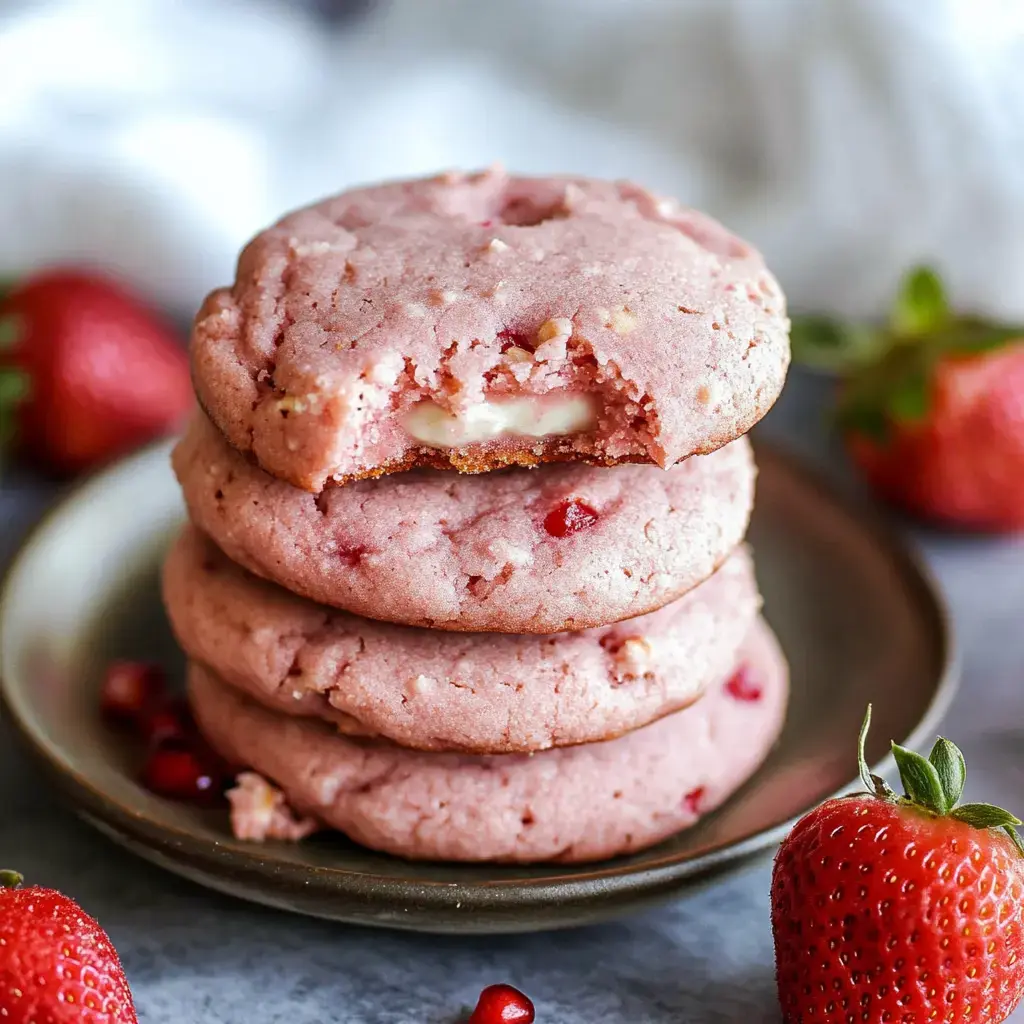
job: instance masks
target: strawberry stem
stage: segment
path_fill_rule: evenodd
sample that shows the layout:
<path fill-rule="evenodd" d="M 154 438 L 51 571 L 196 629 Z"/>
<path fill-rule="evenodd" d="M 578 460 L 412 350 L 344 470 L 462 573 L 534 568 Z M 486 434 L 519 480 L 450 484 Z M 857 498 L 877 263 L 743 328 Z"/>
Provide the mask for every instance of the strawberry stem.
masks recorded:
<path fill-rule="evenodd" d="M 22 875 L 15 871 L 11 870 L 0 870 L 0 888 L 17 888 L 23 883 L 24 879 Z"/>
<path fill-rule="evenodd" d="M 858 765 L 860 778 L 866 790 L 881 799 L 891 802 L 897 802 L 897 795 L 882 778 L 871 773 L 867 763 L 865 751 L 867 735 L 870 727 L 872 712 L 872 707 L 869 703 L 860 731 L 858 741 Z"/>

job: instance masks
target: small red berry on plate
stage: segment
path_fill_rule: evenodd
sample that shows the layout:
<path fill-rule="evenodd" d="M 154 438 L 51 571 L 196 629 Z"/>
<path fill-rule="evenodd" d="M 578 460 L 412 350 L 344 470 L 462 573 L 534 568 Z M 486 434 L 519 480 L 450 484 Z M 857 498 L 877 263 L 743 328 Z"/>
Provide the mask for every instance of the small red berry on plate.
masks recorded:
<path fill-rule="evenodd" d="M 223 793 L 225 778 L 219 766 L 213 763 L 213 758 L 205 756 L 205 752 L 190 745 L 171 742 L 164 744 L 151 752 L 143 770 L 143 784 L 152 792 L 171 799 L 204 803 L 216 801 Z"/>
<path fill-rule="evenodd" d="M 549 535 L 560 538 L 576 533 L 596 523 L 598 519 L 598 513 L 593 507 L 576 498 L 560 502 L 546 514 L 544 521 L 544 528 Z"/>
<path fill-rule="evenodd" d="M 194 725 L 188 705 L 184 700 L 178 698 L 161 701 L 142 711 L 136 720 L 136 729 L 141 739 L 151 747 L 158 747 L 170 741 L 185 742 L 194 732 Z"/>
<path fill-rule="evenodd" d="M 108 666 L 102 682 L 100 698 L 101 709 L 105 717 L 123 723 L 136 723 L 143 712 L 156 704 L 164 696 L 165 678 L 162 669 L 155 664 L 133 661 L 115 661 Z"/>
<path fill-rule="evenodd" d="M 35 886 L 20 888 L 21 876 L 5 870 L 0 873 L 0 1018 L 6 1024 L 137 1024 L 133 1001 L 118 955 L 103 928 L 71 899 L 54 890 Z"/>
<path fill-rule="evenodd" d="M 469 1019 L 468 1024 L 533 1024 L 535 1017 L 535 1009 L 530 999 L 520 991 L 508 984 L 497 984 L 485 988 L 480 995 L 477 1005 Z"/>
<path fill-rule="evenodd" d="M 785 1024 L 845 1024 L 850 1020 L 963 1024 L 969 1021 L 1004 1021 L 1024 995 L 1024 849 L 1014 827 L 1021 821 L 1005 810 L 986 804 L 959 804 L 966 773 L 963 755 L 951 741 L 938 739 L 928 758 L 894 744 L 892 749 L 906 793 L 901 798 L 866 766 L 864 747 L 870 716 L 870 707 L 860 735 L 858 762 L 866 792 L 828 801 L 802 818 L 782 844 L 775 861 L 770 891 L 779 999 Z"/>
<path fill-rule="evenodd" d="M 749 665 L 744 664 L 729 678 L 725 685 L 726 694 L 741 702 L 759 702 L 763 696 L 763 689 L 757 682 Z"/>

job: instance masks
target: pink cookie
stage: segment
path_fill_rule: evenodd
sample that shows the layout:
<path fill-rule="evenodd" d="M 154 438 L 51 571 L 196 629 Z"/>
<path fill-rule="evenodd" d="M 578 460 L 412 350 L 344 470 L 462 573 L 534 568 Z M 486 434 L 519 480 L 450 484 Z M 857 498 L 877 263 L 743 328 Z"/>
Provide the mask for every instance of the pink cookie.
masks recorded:
<path fill-rule="evenodd" d="M 312 816 L 368 847 L 415 859 L 522 862 L 588 861 L 641 850 L 690 825 L 728 797 L 760 764 L 780 731 L 786 706 L 787 672 L 784 658 L 767 626 L 756 625 L 741 653 L 744 679 L 715 685 L 696 705 L 615 740 L 526 755 L 475 756 L 414 752 L 376 741 L 343 737 L 325 723 L 269 712 L 194 663 L 190 671 L 190 695 L 198 723 L 211 744 L 231 762 L 246 765 L 278 785 L 297 813 Z M 235 825 L 243 835 L 260 834 L 245 820 L 244 803 L 236 808 Z"/>
<path fill-rule="evenodd" d="M 648 466 L 595 467 L 572 463 L 476 476 L 420 471 L 332 488 L 315 497 L 265 474 L 226 444 L 208 422 L 200 418 L 176 449 L 173 462 L 193 521 L 237 563 L 306 597 L 375 619 L 447 630 L 548 633 L 596 626 L 652 611 L 676 599 L 712 574 L 744 537 L 753 499 L 755 471 L 749 444 L 744 438 L 711 455 L 694 458 L 667 472 Z"/>
<path fill-rule="evenodd" d="M 233 287 L 212 292 L 197 316 L 192 339 L 193 372 L 200 401 L 226 437 L 272 474 L 316 493 L 326 484 L 428 465 L 471 472 L 550 461 L 643 462 L 669 468 L 692 454 L 710 452 L 745 433 L 771 407 L 783 385 L 790 357 L 784 295 L 757 253 L 710 218 L 630 184 L 563 178 L 518 178 L 492 170 L 354 190 L 291 215 L 256 237 L 241 254 Z"/>
<path fill-rule="evenodd" d="M 439 632 L 379 623 L 308 602 L 243 571 L 194 528 L 188 526 L 171 551 L 164 568 L 164 599 L 175 633 L 189 657 L 210 667 L 222 679 L 278 712 L 331 718 L 343 732 L 382 736 L 402 746 L 424 750 L 493 753 L 524 752 L 612 738 L 691 704 L 735 664 L 737 651 L 757 615 L 760 601 L 749 553 L 741 547 L 716 574 L 681 599 L 656 612 L 606 628 L 551 636 Z"/>

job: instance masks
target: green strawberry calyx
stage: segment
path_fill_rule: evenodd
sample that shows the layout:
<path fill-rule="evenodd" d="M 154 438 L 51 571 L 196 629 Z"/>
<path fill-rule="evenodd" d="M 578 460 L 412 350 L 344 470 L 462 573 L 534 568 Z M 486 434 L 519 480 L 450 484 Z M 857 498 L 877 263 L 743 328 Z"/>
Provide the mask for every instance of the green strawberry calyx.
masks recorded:
<path fill-rule="evenodd" d="M 979 355 L 1024 338 L 1024 326 L 1000 324 L 976 316 L 954 313 L 939 275 L 926 265 L 912 268 L 902 280 L 886 321 L 880 324 L 848 323 L 822 316 L 793 317 L 791 340 L 794 361 L 839 373 L 845 378 L 837 416 L 840 427 L 884 442 L 893 423 L 923 422 L 930 410 L 930 385 L 936 365 L 945 357 Z"/>
<path fill-rule="evenodd" d="M 18 368 L 4 363 L 4 353 L 13 348 L 21 336 L 21 323 L 17 317 L 0 315 L 0 453 L 2 453 L 15 434 L 17 406 L 30 395 L 30 381 L 28 375 Z"/>
<path fill-rule="evenodd" d="M 966 765 L 964 756 L 958 747 L 948 739 L 939 736 L 927 757 L 892 742 L 891 749 L 904 790 L 904 796 L 898 795 L 882 777 L 872 774 L 866 760 L 865 747 L 871 720 L 871 708 L 869 704 L 860 732 L 858 744 L 858 763 L 860 778 L 867 791 L 877 798 L 896 804 L 913 807 L 939 817 L 950 817 L 979 829 L 1001 829 L 1008 835 L 1020 854 L 1024 857 L 1024 843 L 1016 830 L 1023 822 L 1005 809 L 986 803 L 959 803 L 966 780 Z"/>
<path fill-rule="evenodd" d="M 24 880 L 23 876 L 16 871 L 4 869 L 0 869 L 0 889 L 9 888 L 15 889 L 21 886 Z"/>

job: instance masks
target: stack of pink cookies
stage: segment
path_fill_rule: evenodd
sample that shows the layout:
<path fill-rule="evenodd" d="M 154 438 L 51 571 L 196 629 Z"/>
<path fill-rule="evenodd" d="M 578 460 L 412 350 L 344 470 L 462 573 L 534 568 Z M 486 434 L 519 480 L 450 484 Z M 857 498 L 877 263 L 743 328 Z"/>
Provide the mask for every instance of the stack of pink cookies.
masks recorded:
<path fill-rule="evenodd" d="M 243 838 L 299 838 L 315 827 L 329 826 L 372 848 L 420 859 L 579 862 L 642 849 L 695 822 L 744 782 L 771 748 L 785 715 L 786 662 L 764 621 L 751 558 L 743 543 L 754 496 L 755 466 L 745 432 L 771 407 L 784 382 L 789 356 L 784 297 L 757 253 L 709 218 L 629 185 L 582 180 L 512 178 L 496 170 L 356 190 L 291 215 L 253 240 L 242 253 L 234 286 L 211 294 L 197 317 L 192 342 L 193 375 L 204 412 L 173 454 L 191 520 L 165 563 L 165 600 L 177 637 L 190 658 L 189 695 L 207 740 L 232 763 L 250 766 L 231 795 L 235 832 Z"/>

